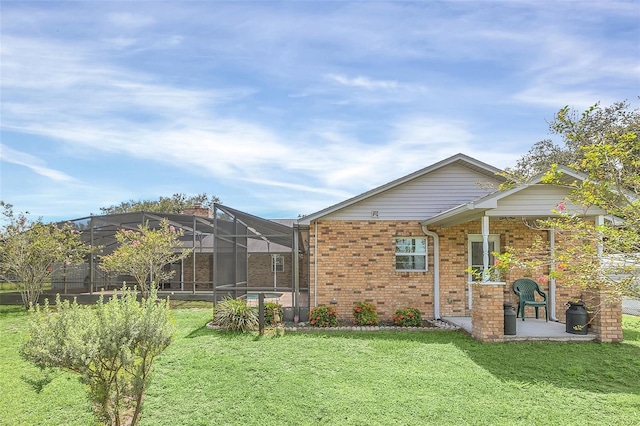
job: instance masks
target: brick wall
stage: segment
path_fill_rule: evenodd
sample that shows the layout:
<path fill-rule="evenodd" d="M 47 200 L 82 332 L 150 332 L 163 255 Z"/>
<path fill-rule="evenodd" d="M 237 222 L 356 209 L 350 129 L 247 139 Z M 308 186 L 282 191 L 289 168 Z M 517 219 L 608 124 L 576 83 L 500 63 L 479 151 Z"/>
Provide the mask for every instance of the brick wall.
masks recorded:
<path fill-rule="evenodd" d="M 336 308 L 340 319 L 352 320 L 352 307 L 356 302 L 365 301 L 375 303 L 380 319 L 389 320 L 397 308 L 411 307 L 420 309 L 424 317 L 433 318 L 433 242 L 429 238 L 428 259 L 428 272 L 395 272 L 395 237 L 424 237 L 420 224 L 414 221 L 319 221 L 317 228 L 318 234 L 316 238 L 314 225 L 310 231 L 310 272 L 311 278 L 310 291 L 311 305 L 313 306 L 315 286 L 314 282 L 315 250 L 318 249 L 317 281 L 317 305 L 329 305 L 334 297 L 337 301 Z"/>
<path fill-rule="evenodd" d="M 272 271 L 271 261 L 271 253 L 250 253 L 248 260 L 248 280 L 249 286 L 253 286 L 266 287 L 273 286 L 274 282 L 274 274 Z M 284 271 L 275 273 L 278 286 L 285 287 L 292 287 L 292 268 L 291 253 L 281 253 L 284 258 Z"/>
<path fill-rule="evenodd" d="M 472 324 L 472 336 L 477 340 L 483 342 L 500 342 L 504 340 L 504 311 L 503 307 L 504 299 L 504 284 L 484 284 L 473 284 L 472 295 L 473 299 Z"/>
<path fill-rule="evenodd" d="M 212 288 L 212 269 L 213 261 L 211 253 L 195 253 L 196 264 L 195 262 L 196 270 L 195 278 L 197 289 Z M 194 253 L 193 253 L 184 259 L 184 272 L 185 290 L 187 286 L 191 289 L 191 285 L 194 280 L 193 277 L 193 259 Z"/>
<path fill-rule="evenodd" d="M 433 318 L 433 239 L 428 237 L 428 272 L 395 272 L 395 237 L 424 237 L 420 223 L 415 221 L 318 221 L 318 271 L 317 304 L 329 304 L 334 296 L 337 300 L 338 314 L 344 319 L 351 318 L 351 308 L 357 301 L 369 301 L 375 303 L 381 319 L 389 319 L 396 308 L 409 306 L 420 309 L 425 318 Z M 481 221 L 475 221 L 447 228 L 433 227 L 428 229 L 439 234 L 440 250 L 440 315 L 445 316 L 468 316 L 472 313 L 468 308 L 469 290 L 467 269 L 468 257 L 468 234 L 481 234 Z M 491 220 L 489 233 L 500 235 L 501 250 L 508 246 L 520 249 L 530 246 L 537 234 L 547 239 L 546 231 L 533 230 L 518 219 L 506 220 Z M 508 283 L 501 288 L 504 300 L 517 305 L 517 296 L 513 293 L 512 284 L 518 278 L 529 277 L 535 280 L 547 270 L 542 269 L 533 271 L 513 270 L 502 279 Z M 564 322 L 567 300 L 580 298 L 580 288 L 566 288 L 558 281 L 556 293 L 556 317 Z M 316 242 L 315 227 L 312 223 L 310 231 L 310 249 L 309 262 L 311 305 L 314 301 L 314 269 Z M 539 282 L 544 291 L 549 292 L 549 283 Z"/>
<path fill-rule="evenodd" d="M 604 342 L 619 342 L 623 340 L 622 329 L 622 307 L 620 298 L 595 290 L 585 290 L 582 294 L 582 300 L 586 303 L 586 308 L 589 314 L 589 331 L 595 333 L 599 341 Z"/>

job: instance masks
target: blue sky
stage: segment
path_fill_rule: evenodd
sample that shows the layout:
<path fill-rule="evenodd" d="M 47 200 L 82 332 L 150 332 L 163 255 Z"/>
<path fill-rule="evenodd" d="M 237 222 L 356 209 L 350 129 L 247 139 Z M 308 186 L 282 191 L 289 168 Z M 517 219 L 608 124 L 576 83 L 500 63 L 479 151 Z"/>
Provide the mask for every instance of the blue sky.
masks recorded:
<path fill-rule="evenodd" d="M 405 2 L 145 1 L 1 1 L 1 83 L 0 199 L 46 220 L 70 219 L 99 213 L 100 208 L 131 199 L 153 199 L 179 192 L 216 194 L 226 205 L 268 218 L 285 218 L 311 213 L 461 152 L 498 167 L 510 166 L 536 142 L 550 137 L 547 123 L 564 104 L 582 109 L 599 101 L 604 105 L 627 99 L 636 108 L 640 91 L 640 2 L 508 1 Z"/>

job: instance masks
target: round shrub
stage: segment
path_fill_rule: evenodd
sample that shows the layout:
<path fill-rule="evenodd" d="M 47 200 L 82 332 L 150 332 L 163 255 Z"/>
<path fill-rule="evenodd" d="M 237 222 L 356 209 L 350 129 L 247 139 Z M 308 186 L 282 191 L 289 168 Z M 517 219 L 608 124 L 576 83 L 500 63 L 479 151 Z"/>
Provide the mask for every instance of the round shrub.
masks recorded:
<path fill-rule="evenodd" d="M 328 306 L 321 305 L 311 309 L 309 316 L 309 321 L 312 326 L 321 327 L 334 327 L 338 325 L 337 313 L 335 308 Z"/>
<path fill-rule="evenodd" d="M 379 320 L 376 308 L 372 303 L 366 302 L 357 302 L 353 309 L 354 322 L 353 320 L 354 325 L 364 326 L 373 325 L 379 325 Z"/>
<path fill-rule="evenodd" d="M 237 331 L 244 332 L 258 329 L 259 323 L 258 316 L 255 308 L 248 306 L 244 300 L 230 298 L 226 298 L 216 305 L 214 313 L 214 322 L 221 327 L 230 331 Z"/>
<path fill-rule="evenodd" d="M 392 317 L 395 326 L 410 327 L 418 327 L 422 326 L 422 322 L 421 313 L 419 309 L 411 308 L 402 308 L 395 311 L 394 315 Z"/>

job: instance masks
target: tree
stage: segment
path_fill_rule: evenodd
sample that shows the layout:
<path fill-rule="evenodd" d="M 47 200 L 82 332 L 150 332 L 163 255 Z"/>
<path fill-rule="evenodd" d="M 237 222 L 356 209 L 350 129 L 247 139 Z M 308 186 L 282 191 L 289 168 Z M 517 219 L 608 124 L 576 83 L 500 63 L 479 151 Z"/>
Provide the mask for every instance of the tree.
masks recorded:
<path fill-rule="evenodd" d="M 75 302 L 61 301 L 58 294 L 56 301 L 56 314 L 51 313 L 47 301 L 43 309 L 38 306 L 32 311 L 28 336 L 22 348 L 22 356 L 42 368 L 60 368 L 80 374 L 83 382 L 88 386 L 95 413 L 102 420 L 112 425 L 138 424 L 143 398 L 154 360 L 172 341 L 175 331 L 168 300 L 157 301 L 155 290 L 151 290 L 151 296 L 138 302 L 135 292 L 123 287 L 121 297 L 114 296 L 104 304 L 102 294 L 96 306 L 80 305 Z"/>
<path fill-rule="evenodd" d="M 121 229 L 117 231 L 115 235 L 119 245 L 111 254 L 102 257 L 101 267 L 106 271 L 129 275 L 133 276 L 144 296 L 147 297 L 151 288 L 155 287 L 160 283 L 171 278 L 173 271 L 165 271 L 163 266 L 183 259 L 190 253 L 192 249 L 183 249 L 179 237 L 183 235 L 183 231 L 171 225 L 164 218 L 157 229 L 152 229 L 146 224 L 138 226 L 138 230 Z"/>
<path fill-rule="evenodd" d="M 0 206 L 4 209 L 3 214 L 6 224 L 0 228 L 0 274 L 6 281 L 15 281 L 21 293 L 23 304 L 27 309 L 32 304 L 36 304 L 43 290 L 44 283 L 51 278 L 54 263 L 63 263 L 67 265 L 83 263 L 85 258 L 92 251 L 80 240 L 80 233 L 69 223 L 43 223 L 40 219 L 36 221 L 29 221 L 23 212 L 15 215 L 11 204 L 0 201 Z"/>
<path fill-rule="evenodd" d="M 204 207 L 212 208 L 215 203 L 219 203 L 219 198 L 215 196 L 209 196 L 205 193 L 199 194 L 195 196 L 188 196 L 183 193 L 177 193 L 169 197 L 160 196 L 158 200 L 130 200 L 119 204 L 100 208 L 101 214 L 112 214 L 132 212 L 151 212 L 181 214 L 186 209 L 191 208 L 196 205 L 200 205 Z"/>
<path fill-rule="evenodd" d="M 637 110 L 630 110 L 630 105 L 627 101 L 615 103 L 603 109 L 598 103 L 583 112 L 577 111 L 566 106 L 560 110 L 555 116 L 549 127 L 552 134 L 561 136 L 561 143 L 557 144 L 548 139 L 536 143 L 523 157 L 518 160 L 513 168 L 508 168 L 506 175 L 511 181 L 520 182 L 549 170 L 553 164 L 560 164 L 572 167 L 582 172 L 583 168 L 581 163 L 587 153 L 587 148 L 602 143 L 606 138 L 611 143 L 615 144 L 618 137 L 630 133 L 637 134 L 640 129 L 640 115 Z"/>
<path fill-rule="evenodd" d="M 597 104 L 580 115 L 566 107 L 561 110 L 550 125 L 551 131 L 561 136 L 573 159 L 569 166 L 585 175 L 585 179 L 567 184 L 572 190 L 569 197 L 573 204 L 586 207 L 595 205 L 604 209 L 612 215 L 612 219 L 601 224 L 591 223 L 582 219 L 580 212 L 567 212 L 564 200 L 560 200 L 554 217 L 534 224 L 541 229 L 553 229 L 560 243 L 553 250 L 541 239 L 536 240 L 528 249 L 518 252 L 510 248 L 498 257 L 497 269 L 507 269 L 514 266 L 532 269 L 542 266 L 550 266 L 549 273 L 543 279 L 560 278 L 565 284 L 597 289 L 615 296 L 640 296 L 638 281 L 640 274 L 640 138 L 640 110 L 627 111 L 628 103 L 618 103 L 602 110 Z M 547 169 L 543 182 L 558 185 L 567 185 L 560 168 L 552 162 Z M 531 159 L 531 152 L 521 160 L 524 164 Z M 515 174 L 514 181 L 523 176 Z"/>

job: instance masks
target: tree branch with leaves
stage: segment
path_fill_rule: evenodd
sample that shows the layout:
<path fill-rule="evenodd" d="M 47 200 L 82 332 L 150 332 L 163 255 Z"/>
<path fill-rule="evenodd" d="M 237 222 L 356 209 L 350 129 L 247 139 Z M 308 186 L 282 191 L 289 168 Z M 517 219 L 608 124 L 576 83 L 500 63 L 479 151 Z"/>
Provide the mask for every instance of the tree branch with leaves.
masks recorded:
<path fill-rule="evenodd" d="M 81 241 L 79 231 L 70 223 L 43 223 L 40 219 L 36 221 L 29 221 L 24 213 L 14 214 L 11 204 L 0 201 L 5 223 L 0 229 L 0 273 L 5 280 L 15 282 L 21 294 L 23 303 L 26 308 L 37 303 L 42 292 L 45 282 L 49 281 L 55 264 L 62 264 L 69 265 L 83 263 L 92 249 Z"/>
<path fill-rule="evenodd" d="M 176 228 L 164 218 L 160 223 L 158 228 L 153 229 L 149 227 L 148 223 L 138 226 L 138 230 L 122 229 L 118 230 L 115 236 L 119 244 L 117 248 L 110 254 L 101 257 L 101 268 L 110 273 L 115 273 L 129 275 L 135 279 L 139 288 L 143 293 L 144 297 L 148 296 L 150 289 L 171 278 L 174 271 L 165 271 L 165 265 L 179 261 L 190 254 L 192 249 L 184 249 L 179 238 L 185 233 L 180 229 Z"/>

